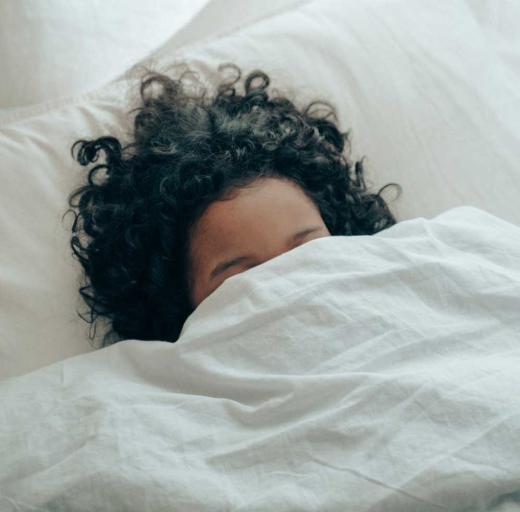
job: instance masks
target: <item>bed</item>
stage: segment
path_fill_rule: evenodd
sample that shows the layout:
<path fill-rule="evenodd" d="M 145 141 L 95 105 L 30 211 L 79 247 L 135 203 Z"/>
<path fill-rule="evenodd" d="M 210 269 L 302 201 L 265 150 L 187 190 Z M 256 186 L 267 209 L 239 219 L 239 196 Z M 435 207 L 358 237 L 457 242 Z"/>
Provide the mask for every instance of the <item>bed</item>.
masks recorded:
<path fill-rule="evenodd" d="M 209 0 L 175 26 L 169 39 L 112 80 L 90 90 L 5 109 L 0 116 L 0 160 L 3 179 L 0 194 L 0 413 L 0 510 L 162 510 L 499 511 L 520 510 L 520 221 L 520 171 L 518 165 L 520 129 L 520 6 L 514 1 L 299 0 L 270 3 Z M 294 96 L 301 105 L 322 97 L 337 107 L 341 127 L 352 130 L 354 158 L 364 157 L 369 186 L 376 190 L 390 181 L 401 184 L 403 194 L 387 200 L 399 223 L 374 236 L 328 237 L 314 240 L 230 279 L 204 300 L 188 319 L 177 342 L 126 340 L 100 350 L 90 345 L 88 326 L 78 317 L 80 270 L 68 247 L 70 226 L 61 221 L 69 191 L 81 181 L 83 171 L 70 157 L 70 145 L 77 139 L 110 134 L 128 135 L 136 87 L 143 64 L 166 70 L 185 60 L 209 83 L 215 80 L 219 63 L 234 61 L 246 71 L 258 68 L 268 71 L 276 88 Z"/>

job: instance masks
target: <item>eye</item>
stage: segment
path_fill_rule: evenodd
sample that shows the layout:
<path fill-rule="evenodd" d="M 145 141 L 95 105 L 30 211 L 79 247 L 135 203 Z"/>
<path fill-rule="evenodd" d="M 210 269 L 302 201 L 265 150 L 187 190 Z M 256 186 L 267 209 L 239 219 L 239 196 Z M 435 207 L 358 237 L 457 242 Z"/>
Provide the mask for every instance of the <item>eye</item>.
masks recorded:
<path fill-rule="evenodd" d="M 314 238 L 316 238 L 319 236 L 315 234 L 317 233 L 309 233 L 298 241 L 293 247 L 296 247 L 303 244 L 308 241 Z"/>
<path fill-rule="evenodd" d="M 247 270 L 257 266 L 257 264 L 252 264 L 248 266 L 247 265 L 246 270 Z"/>

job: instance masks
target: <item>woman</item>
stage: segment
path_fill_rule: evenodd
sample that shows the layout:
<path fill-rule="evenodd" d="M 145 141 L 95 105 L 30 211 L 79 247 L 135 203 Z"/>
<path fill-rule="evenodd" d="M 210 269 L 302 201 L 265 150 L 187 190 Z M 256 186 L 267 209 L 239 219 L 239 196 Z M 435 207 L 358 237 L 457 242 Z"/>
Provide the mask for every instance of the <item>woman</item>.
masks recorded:
<path fill-rule="evenodd" d="M 270 80 L 264 71 L 254 70 L 245 78 L 243 96 L 234 88 L 241 76 L 240 68 L 233 64 L 223 64 L 237 73 L 234 79 L 219 83 L 214 96 L 188 94 L 182 80 L 189 70 L 176 79 L 151 70 L 142 78 L 140 88 L 141 106 L 136 109 L 133 141 L 124 147 L 112 136 L 76 141 L 72 148 L 80 147 L 76 159 L 84 166 L 96 161 L 101 150 L 105 153 L 106 163 L 97 165 L 88 172 L 88 182 L 71 193 L 68 204 L 75 216 L 70 247 L 84 268 L 86 283 L 79 291 L 90 309 L 90 319 L 82 318 L 93 325 L 98 316 L 106 317 L 113 329 L 104 336 L 103 345 L 108 344 L 108 338 L 176 341 L 186 319 L 197 306 L 230 276 L 262 263 L 307 241 L 321 236 L 350 235 L 372 235 L 397 223 L 380 194 L 369 194 L 364 183 L 362 161 L 355 163 L 355 178 L 350 177 L 353 167 L 343 152 L 349 133 L 341 133 L 329 116 L 338 122 L 334 108 L 325 101 L 314 101 L 300 111 L 288 98 L 268 92 Z M 330 109 L 324 116 L 311 111 L 312 107 L 321 103 Z M 153 86 L 160 86 L 159 95 L 152 94 Z M 96 173 L 105 170 L 101 179 Z"/>

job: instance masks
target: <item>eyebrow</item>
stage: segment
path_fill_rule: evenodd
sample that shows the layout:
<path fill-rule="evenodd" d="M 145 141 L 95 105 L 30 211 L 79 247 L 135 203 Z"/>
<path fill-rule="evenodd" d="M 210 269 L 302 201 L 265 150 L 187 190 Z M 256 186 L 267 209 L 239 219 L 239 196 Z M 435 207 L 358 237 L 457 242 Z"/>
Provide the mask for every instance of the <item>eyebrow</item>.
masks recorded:
<path fill-rule="evenodd" d="M 241 256 L 220 262 L 213 270 L 210 275 L 210 279 L 212 279 L 229 268 L 230 267 L 242 262 L 249 260 L 254 259 L 254 255 L 241 255 Z M 306 235 L 319 230 L 323 229 L 323 226 L 313 226 L 298 232 L 294 234 L 288 239 L 288 243 L 293 243 L 297 241 Z"/>

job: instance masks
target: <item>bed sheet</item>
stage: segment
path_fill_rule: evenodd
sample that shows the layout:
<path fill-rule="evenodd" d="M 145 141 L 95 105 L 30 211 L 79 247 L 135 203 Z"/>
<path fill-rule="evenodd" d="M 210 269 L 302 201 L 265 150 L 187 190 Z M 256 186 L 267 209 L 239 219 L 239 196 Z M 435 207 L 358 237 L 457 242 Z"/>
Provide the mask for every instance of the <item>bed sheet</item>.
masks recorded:
<path fill-rule="evenodd" d="M 4 512 L 110 511 L 252 511 L 404 512 L 473 511 L 512 512 L 520 509 L 520 239 L 520 228 L 478 209 L 462 206 L 430 220 L 421 218 L 402 222 L 375 236 L 317 238 L 229 279 L 202 302 L 186 322 L 179 342 L 127 340 L 95 352 L 77 356 L 28 374 L 0 382 L 0 509 Z"/>
<path fill-rule="evenodd" d="M 427 0 L 325 0 L 272 3 L 214 0 L 150 57 L 162 66 L 185 58 L 206 82 L 217 80 L 216 67 L 224 61 L 235 61 L 246 72 L 259 67 L 270 73 L 273 87 L 294 97 L 299 106 L 322 97 L 337 106 L 340 128 L 351 133 L 352 159 L 364 158 L 367 185 L 372 193 L 391 181 L 402 185 L 403 192 L 396 201 L 393 187 L 383 193 L 398 221 L 420 217 L 430 218 L 457 205 L 477 206 L 509 222 L 520 224 L 520 177 L 518 159 L 520 124 L 520 93 L 517 62 L 520 50 L 516 28 L 520 23 L 520 9 L 517 2 L 472 1 L 434 2 Z M 70 147 L 75 140 L 113 134 L 125 141 L 129 125 L 127 92 L 138 90 L 131 71 L 100 89 L 64 100 L 40 104 L 0 123 L 0 161 L 3 176 L 0 206 L 0 378 L 18 375 L 61 359 L 91 350 L 88 338 L 89 328 L 76 314 L 86 310 L 78 292 L 81 269 L 69 251 L 70 230 L 61 221 L 68 193 L 79 184 L 83 170 L 71 158 Z M 101 321 L 97 331 L 102 336 L 105 327 Z"/>

